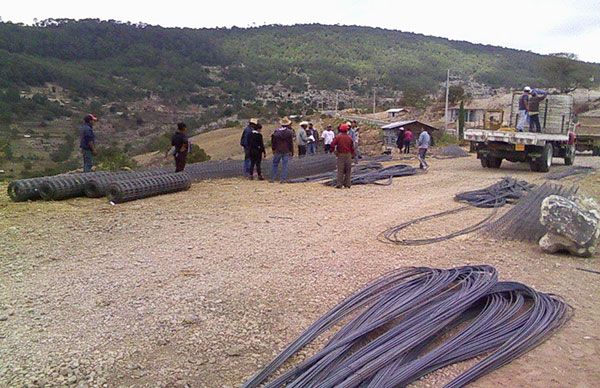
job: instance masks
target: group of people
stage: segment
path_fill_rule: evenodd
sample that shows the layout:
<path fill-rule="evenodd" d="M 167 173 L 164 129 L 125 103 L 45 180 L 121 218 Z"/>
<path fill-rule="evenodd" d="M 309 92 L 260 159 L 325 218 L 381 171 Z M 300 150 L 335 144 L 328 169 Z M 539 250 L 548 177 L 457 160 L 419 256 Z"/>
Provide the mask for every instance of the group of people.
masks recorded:
<path fill-rule="evenodd" d="M 337 136 L 330 125 L 325 128 L 320 136 L 318 131 L 310 121 L 300 121 L 298 132 L 294 131 L 292 122 L 289 118 L 285 117 L 279 121 L 280 127 L 274 131 L 271 137 L 271 146 L 273 153 L 273 174 L 270 178 L 271 182 L 278 178 L 282 183 L 287 180 L 289 158 L 294 156 L 294 143 L 296 143 L 298 157 L 317 154 L 320 139 L 323 143 L 323 152 L 328 153 L 336 153 L 338 160 L 347 160 L 347 154 L 351 156 L 350 161 L 358 159 L 359 128 L 356 121 L 344 123 L 339 126 Z M 242 132 L 240 143 L 244 150 L 245 155 L 243 168 L 244 174 L 248 179 L 254 179 L 255 171 L 258 180 L 264 180 L 261 167 L 262 159 L 267 156 L 263 136 L 261 132 L 262 126 L 256 118 L 251 118 Z M 341 168 L 344 172 L 342 181 L 348 183 L 341 186 L 349 187 L 349 178 L 345 179 L 346 175 L 350 176 L 351 163 L 349 167 L 344 161 Z M 350 150 L 348 146 L 346 136 L 350 139 L 352 146 Z M 281 163 L 281 170 L 280 175 L 278 170 Z M 343 133 L 342 140 L 338 138 Z"/>
<path fill-rule="evenodd" d="M 323 149 L 325 153 L 335 153 L 337 160 L 337 188 L 350 188 L 351 184 L 352 161 L 357 162 L 360 155 L 358 150 L 359 136 L 359 128 L 356 121 L 344 122 L 338 126 L 338 135 L 334 133 L 332 126 L 328 125 L 320 136 L 312 123 L 307 121 L 302 121 L 297 134 L 292 128 L 293 123 L 289 118 L 285 117 L 279 121 L 280 126 L 271 134 L 271 148 L 273 153 L 271 183 L 278 179 L 283 184 L 287 179 L 289 158 L 294 156 L 294 142 L 296 142 L 299 157 L 317 154 L 319 139 L 323 141 Z M 243 148 L 245 155 L 243 169 L 245 176 L 249 179 L 254 179 L 255 170 L 258 180 L 264 180 L 261 167 L 262 159 L 266 157 L 266 149 L 262 132 L 262 126 L 256 118 L 251 118 L 242 133 L 240 144 Z M 176 172 L 184 171 L 188 155 L 192 147 L 187 134 L 187 125 L 181 121 L 177 126 L 177 131 L 171 136 L 171 148 L 165 153 L 165 157 L 172 155 L 175 162 Z M 80 146 L 83 156 L 84 173 L 92 170 L 93 158 L 96 154 L 95 137 L 93 126 L 98 119 L 93 114 L 89 114 L 84 117 L 84 122 L 80 129 Z M 423 130 L 418 139 L 420 168 L 428 169 L 425 157 L 432 139 L 427 132 Z M 413 136 L 411 131 L 402 128 L 398 138 L 398 144 L 400 149 L 400 140 L 405 153 L 409 152 Z"/>
<path fill-rule="evenodd" d="M 519 99 L 518 104 L 518 117 L 516 127 L 517 131 L 523 132 L 527 121 L 529 122 L 529 132 L 541 132 L 541 127 L 539 117 L 539 110 L 540 102 L 546 98 L 547 94 L 544 90 L 534 89 L 528 86 L 523 89 L 523 93 Z"/>

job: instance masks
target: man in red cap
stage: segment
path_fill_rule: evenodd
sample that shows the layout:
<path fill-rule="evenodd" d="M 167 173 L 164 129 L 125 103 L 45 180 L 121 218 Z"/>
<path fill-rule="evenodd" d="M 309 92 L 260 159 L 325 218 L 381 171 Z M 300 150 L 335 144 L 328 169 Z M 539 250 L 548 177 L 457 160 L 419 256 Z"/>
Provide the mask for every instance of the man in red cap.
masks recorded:
<path fill-rule="evenodd" d="M 95 145 L 95 135 L 93 129 L 93 123 L 98 120 L 94 115 L 89 114 L 84 117 L 84 124 L 80 128 L 80 147 L 82 151 L 83 157 L 83 172 L 91 172 L 93 165 L 93 156 L 97 154 L 97 151 Z"/>
<path fill-rule="evenodd" d="M 336 136 L 331 144 L 331 148 L 334 152 L 337 158 L 337 175 L 336 188 L 342 188 L 342 186 L 349 188 L 351 187 L 351 175 L 352 161 L 355 155 L 354 142 L 352 138 L 348 135 L 349 125 L 344 123 L 339 128 L 339 134 Z"/>

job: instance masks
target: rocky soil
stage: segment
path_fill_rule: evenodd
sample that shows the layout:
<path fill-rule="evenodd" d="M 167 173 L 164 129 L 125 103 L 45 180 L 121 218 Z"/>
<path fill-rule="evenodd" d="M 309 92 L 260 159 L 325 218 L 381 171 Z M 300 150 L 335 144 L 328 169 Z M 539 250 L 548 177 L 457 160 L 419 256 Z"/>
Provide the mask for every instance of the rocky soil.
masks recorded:
<path fill-rule="evenodd" d="M 578 271 L 576 267 L 600 270 L 598 255 L 588 259 L 542 253 L 536 245 L 490 240 L 474 235 L 428 246 L 404 247 L 383 244 L 375 238 L 383 229 L 406 220 L 458 206 L 452 199 L 457 192 L 484 187 L 507 175 L 540 183 L 544 174 L 531 173 L 523 166 L 507 163 L 499 170 L 482 169 L 472 156 L 459 159 L 432 159 L 427 174 L 395 179 L 392 186 L 356 186 L 349 190 L 337 190 L 316 184 L 283 185 L 237 179 L 197 183 L 190 191 L 113 206 L 104 201 L 81 198 L 59 202 L 11 203 L 4 193 L 0 198 L 0 386 L 57 386 L 98 387 L 102 386 L 217 387 L 239 386 L 319 316 L 366 282 L 395 267 L 411 265 L 446 267 L 468 264 L 494 264 L 502 278 L 525 282 L 538 290 L 562 295 L 575 309 L 571 321 L 547 342 L 508 365 L 478 381 L 477 386 L 594 387 L 600 380 L 600 275 Z M 440 234 L 480 220 L 490 210 L 476 209 L 410 230 L 419 237 Z M 414 385 L 421 387 L 439 386 L 468 366 L 462 363 L 431 374 Z M 562 182 L 577 182 L 587 194 L 600 198 L 600 173 L 570 178 Z M 580 157 L 576 163 L 600 167 L 600 158 Z"/>

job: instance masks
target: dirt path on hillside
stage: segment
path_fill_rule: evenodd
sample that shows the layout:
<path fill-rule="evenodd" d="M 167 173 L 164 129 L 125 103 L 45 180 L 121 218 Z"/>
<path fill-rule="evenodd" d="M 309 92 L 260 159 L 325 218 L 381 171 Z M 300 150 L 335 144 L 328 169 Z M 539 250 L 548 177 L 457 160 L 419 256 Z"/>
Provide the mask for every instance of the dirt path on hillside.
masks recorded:
<path fill-rule="evenodd" d="M 600 270 L 599 255 L 591 259 L 542 254 L 536 246 L 511 242 L 493 242 L 473 235 L 433 245 L 414 247 L 391 246 L 377 241 L 378 232 L 412 218 L 456 207 L 451 197 L 458 192 L 487 186 L 507 175 L 540 183 L 543 176 L 508 162 L 501 170 L 482 169 L 472 157 L 452 160 L 432 160 L 428 174 L 394 179 L 393 186 L 357 186 L 341 191 L 314 184 L 285 185 L 239 179 L 201 182 L 185 192 L 113 206 L 103 200 L 77 199 L 60 202 L 10 203 L 4 193 L 0 199 L 0 386 L 42 385 L 227 387 L 237 386 L 270 360 L 312 322 L 346 296 L 389 269 L 411 265 L 449 267 L 467 264 L 489 264 L 498 268 L 501 278 L 525 282 L 538 290 L 562 295 L 576 310 L 572 320 L 549 341 L 501 369 L 479 380 L 477 386 L 593 387 L 600 381 L 600 275 L 575 270 L 576 266 Z M 489 211 L 477 208 L 412 231 L 419 236 L 442 233 L 482 219 Z M 428 376 L 414 386 L 438 386 L 465 368 L 458 364 Z M 578 181 L 585 191 L 600 198 L 600 172 Z M 577 164 L 600 166 L 600 158 L 580 157 Z"/>

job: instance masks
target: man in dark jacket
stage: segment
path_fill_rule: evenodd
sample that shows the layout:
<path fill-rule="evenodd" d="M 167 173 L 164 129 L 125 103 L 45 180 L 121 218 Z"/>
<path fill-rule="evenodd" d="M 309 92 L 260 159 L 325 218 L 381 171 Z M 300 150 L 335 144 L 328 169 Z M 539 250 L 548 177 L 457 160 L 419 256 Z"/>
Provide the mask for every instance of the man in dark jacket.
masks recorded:
<path fill-rule="evenodd" d="M 293 156 L 293 139 L 294 135 L 291 129 L 292 122 L 285 116 L 280 122 L 281 127 L 275 130 L 271 138 L 273 155 L 272 170 L 272 174 L 270 178 L 270 182 L 274 182 L 278 174 L 278 168 L 280 161 L 282 165 L 280 179 L 280 183 L 284 183 L 287 179 L 288 160 L 290 156 Z"/>
<path fill-rule="evenodd" d="M 245 155 L 243 168 L 244 172 L 244 175 L 248 177 L 250 174 L 250 164 L 251 166 L 249 143 L 249 139 L 251 132 L 255 129 L 258 124 L 258 118 L 251 118 L 247 126 L 243 131 L 240 142 L 240 144 L 244 149 L 244 153 Z"/>
<path fill-rule="evenodd" d="M 258 124 L 255 129 L 251 132 L 249 139 L 250 157 L 251 162 L 249 179 L 252 180 L 253 178 L 254 167 L 256 166 L 257 176 L 259 180 L 264 180 L 262 175 L 261 166 L 262 158 L 266 156 L 266 152 L 264 144 L 263 136 L 261 133 L 262 125 Z"/>
<path fill-rule="evenodd" d="M 176 168 L 175 172 L 179 172 L 184 171 L 190 146 L 188 137 L 186 133 L 187 129 L 185 123 L 181 122 L 177 124 L 178 130 L 172 135 L 171 142 Z"/>
<path fill-rule="evenodd" d="M 93 129 L 93 123 L 98 120 L 94 115 L 89 114 L 84 117 L 84 124 L 80 128 L 80 147 L 82 152 L 83 158 L 83 172 L 91 172 L 93 165 L 93 156 L 97 154 L 97 151 L 95 145 L 95 135 Z"/>
<path fill-rule="evenodd" d="M 527 107 L 528 107 L 529 125 L 530 132 L 541 132 L 541 127 L 539 119 L 539 108 L 540 102 L 546 98 L 546 93 L 540 90 L 534 89 L 530 98 L 529 99 Z"/>
<path fill-rule="evenodd" d="M 350 135 L 348 135 L 349 125 L 347 124 L 342 124 L 339 128 L 339 133 L 332 142 L 331 146 L 337 158 L 337 173 L 336 188 L 342 188 L 342 186 L 349 188 L 351 187 L 351 176 L 352 160 L 355 155 L 354 142 Z"/>

